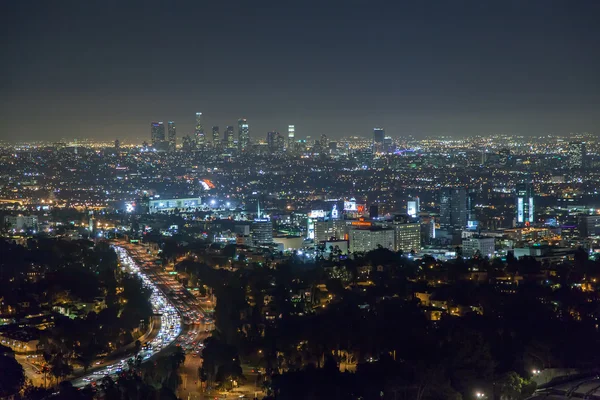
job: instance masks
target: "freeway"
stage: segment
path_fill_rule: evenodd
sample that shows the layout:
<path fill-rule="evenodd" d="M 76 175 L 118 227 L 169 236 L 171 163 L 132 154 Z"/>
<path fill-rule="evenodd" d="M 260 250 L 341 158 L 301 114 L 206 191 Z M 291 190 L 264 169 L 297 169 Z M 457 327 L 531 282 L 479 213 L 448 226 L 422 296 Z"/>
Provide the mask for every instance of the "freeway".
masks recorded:
<path fill-rule="evenodd" d="M 144 346 L 143 350 L 139 354 L 144 362 L 148 360 L 170 345 L 178 338 L 182 331 L 182 318 L 178 310 L 171 302 L 156 280 L 143 271 L 125 248 L 118 246 L 113 246 L 119 257 L 122 267 L 125 270 L 140 277 L 146 287 L 150 288 L 152 292 L 150 300 L 153 308 L 154 313 L 160 315 L 160 322 L 158 332 L 154 338 Z M 128 363 L 129 357 L 100 366 L 84 376 L 76 378 L 72 381 L 74 387 L 81 387 L 90 384 L 95 385 L 105 376 L 117 377 L 123 371 L 129 368 Z"/>
<path fill-rule="evenodd" d="M 162 267 L 158 266 L 154 257 L 146 252 L 145 248 L 138 245 L 124 244 L 122 246 L 127 249 L 137 263 L 141 266 L 141 270 L 155 282 L 158 287 L 169 297 L 171 301 L 180 312 L 185 326 L 185 335 L 192 338 L 198 338 L 202 337 L 213 328 L 214 323 L 211 316 L 211 312 L 204 308 L 200 300 L 193 295 L 169 273 L 163 271 Z M 201 350 L 198 348 L 191 349 L 187 346 L 183 346 L 185 350 Z"/>

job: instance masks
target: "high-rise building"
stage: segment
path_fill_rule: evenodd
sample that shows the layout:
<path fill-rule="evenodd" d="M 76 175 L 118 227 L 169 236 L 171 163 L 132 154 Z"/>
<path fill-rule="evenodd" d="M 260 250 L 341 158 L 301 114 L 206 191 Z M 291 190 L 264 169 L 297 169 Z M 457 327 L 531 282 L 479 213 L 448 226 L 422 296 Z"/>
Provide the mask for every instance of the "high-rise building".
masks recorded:
<path fill-rule="evenodd" d="M 385 130 L 382 128 L 377 128 L 377 127 L 373 129 L 373 151 L 376 152 L 382 152 L 383 150 L 384 141 L 385 137 Z"/>
<path fill-rule="evenodd" d="M 467 201 L 467 192 L 465 188 L 443 188 L 440 192 L 439 205 L 440 203 L 440 225 L 444 227 L 459 230 L 464 229 L 467 225 L 468 216 Z"/>
<path fill-rule="evenodd" d="M 294 146 L 295 136 L 295 125 L 288 125 L 288 139 L 287 146 L 288 150 L 293 150 Z"/>
<path fill-rule="evenodd" d="M 196 115 L 194 137 L 197 149 L 202 149 L 205 145 L 205 134 L 202 122 L 202 113 L 197 111 Z"/>
<path fill-rule="evenodd" d="M 268 132 L 267 137 L 267 143 L 269 150 L 270 153 L 278 153 L 283 151 L 284 145 L 284 139 L 282 135 L 278 132 L 275 132 L 271 131 L 273 132 Z"/>
<path fill-rule="evenodd" d="M 353 228 L 349 230 L 349 250 L 351 253 L 360 252 L 366 252 L 377 249 L 380 246 L 390 250 L 394 250 L 394 229 L 375 227 L 372 226 L 367 229 L 359 228 Z"/>
<path fill-rule="evenodd" d="M 586 144 L 583 142 L 570 142 L 568 147 L 569 163 L 570 168 L 580 168 L 584 167 L 586 156 Z"/>
<path fill-rule="evenodd" d="M 327 136 L 324 134 L 322 134 L 320 140 L 320 145 L 322 149 L 326 149 L 328 148 L 328 144 L 329 142 Z"/>
<path fill-rule="evenodd" d="M 402 215 L 396 215 L 392 221 L 392 227 L 394 230 L 394 250 L 408 253 L 412 251 L 417 252 L 421 249 L 421 227 L 419 222 L 410 222 L 406 216 Z"/>
<path fill-rule="evenodd" d="M 579 232 L 581 237 L 600 236 L 600 215 L 580 215 L 578 219 L 578 226 Z"/>
<path fill-rule="evenodd" d="M 462 248 L 463 256 L 468 257 L 480 256 L 481 257 L 493 257 L 495 250 L 495 239 L 492 237 L 470 236 L 472 237 L 464 238 L 462 240 Z"/>
<path fill-rule="evenodd" d="M 114 143 L 115 152 L 118 153 L 120 150 L 120 142 L 117 138 Z"/>
<path fill-rule="evenodd" d="M 250 140 L 249 133 L 249 126 L 246 118 L 242 118 L 238 120 L 238 139 L 239 143 L 238 144 L 241 151 L 245 151 L 249 149 L 249 144 Z"/>
<path fill-rule="evenodd" d="M 162 121 L 160 122 L 151 122 L 151 142 L 153 147 L 157 150 L 164 150 L 165 136 L 165 127 Z"/>
<path fill-rule="evenodd" d="M 169 151 L 173 152 L 174 151 L 176 150 L 176 129 L 175 122 L 173 121 L 169 121 L 168 124 L 168 145 Z"/>
<path fill-rule="evenodd" d="M 531 184 L 527 183 L 518 184 L 516 188 L 516 220 L 517 226 L 525 226 L 534 223 L 534 214 L 535 210 L 534 205 L 534 194 L 533 189 Z"/>
<path fill-rule="evenodd" d="M 255 245 L 265 244 L 269 244 L 273 242 L 273 226 L 271 220 L 267 218 L 256 218 L 252 223 L 251 229 L 252 231 L 252 239 Z"/>
<path fill-rule="evenodd" d="M 346 233 L 346 221 L 332 218 L 333 219 L 317 219 L 314 223 L 314 242 L 317 243 L 323 242 L 331 240 L 340 240 L 344 238 Z"/>
<path fill-rule="evenodd" d="M 226 126 L 223 139 L 224 141 L 225 147 L 229 148 L 233 148 L 234 146 L 234 127 L 232 126 Z"/>
<path fill-rule="evenodd" d="M 195 148 L 195 143 L 193 139 L 193 138 L 190 137 L 190 135 L 185 135 L 182 139 L 182 147 L 183 151 L 188 152 L 192 152 Z"/>
<path fill-rule="evenodd" d="M 390 136 L 386 136 L 383 141 L 383 152 L 388 153 L 390 153 L 394 151 L 394 146 L 392 138 Z"/>
<path fill-rule="evenodd" d="M 213 146 L 216 146 L 220 144 L 220 137 L 219 126 L 213 126 L 212 129 L 212 138 Z"/>

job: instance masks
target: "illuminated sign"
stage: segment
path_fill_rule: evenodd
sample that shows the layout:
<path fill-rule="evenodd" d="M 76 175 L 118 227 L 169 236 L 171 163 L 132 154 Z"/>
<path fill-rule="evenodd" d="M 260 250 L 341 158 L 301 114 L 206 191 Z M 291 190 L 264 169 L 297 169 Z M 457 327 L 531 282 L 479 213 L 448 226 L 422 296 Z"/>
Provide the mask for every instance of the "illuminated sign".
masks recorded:
<path fill-rule="evenodd" d="M 534 222 L 534 201 L 533 197 L 530 197 L 529 200 L 529 212 L 528 221 L 532 223 Z"/>
<path fill-rule="evenodd" d="M 356 226 L 363 226 L 365 227 L 369 226 L 369 228 L 372 224 L 373 223 L 366 221 L 362 221 L 362 220 L 360 221 L 353 221 L 351 224 L 351 225 Z"/>
<path fill-rule="evenodd" d="M 202 184 L 203 189 L 209 191 L 207 190 L 213 189 L 215 188 L 214 184 L 209 180 L 208 179 L 204 179 L 200 181 L 201 186 Z"/>
<path fill-rule="evenodd" d="M 126 203 L 125 204 L 125 208 L 127 213 L 131 213 L 135 210 L 135 206 L 136 206 L 135 202 L 128 202 Z"/>
<path fill-rule="evenodd" d="M 308 217 L 311 218 L 323 218 L 326 216 L 326 212 L 323 210 L 313 210 L 308 213 Z"/>
<path fill-rule="evenodd" d="M 524 209 L 523 198 L 521 197 L 520 196 L 517 200 L 517 222 L 519 223 L 523 223 L 524 221 L 524 212 L 523 207 Z"/>
<path fill-rule="evenodd" d="M 357 211 L 356 201 L 354 200 L 355 201 L 350 200 L 352 201 L 344 201 L 344 210 L 347 211 Z"/>
<path fill-rule="evenodd" d="M 407 204 L 407 214 L 412 217 L 416 217 L 417 213 L 417 202 L 415 201 L 408 201 Z"/>

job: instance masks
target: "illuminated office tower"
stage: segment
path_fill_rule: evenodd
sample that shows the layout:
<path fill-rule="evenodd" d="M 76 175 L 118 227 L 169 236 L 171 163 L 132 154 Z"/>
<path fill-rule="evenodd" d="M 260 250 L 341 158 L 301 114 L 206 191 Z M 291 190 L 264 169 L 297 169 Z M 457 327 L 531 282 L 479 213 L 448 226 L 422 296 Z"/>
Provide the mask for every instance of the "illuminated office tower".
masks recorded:
<path fill-rule="evenodd" d="M 242 118 L 238 120 L 238 139 L 239 143 L 238 143 L 240 150 L 244 151 L 248 150 L 250 137 L 249 139 L 249 126 L 247 120 L 248 119 Z"/>
<path fill-rule="evenodd" d="M 220 137 L 219 126 L 213 126 L 212 129 L 212 138 L 213 146 L 215 146 L 219 145 L 220 139 Z"/>
<path fill-rule="evenodd" d="M 233 148 L 234 146 L 234 127 L 232 126 L 226 126 L 223 139 L 224 141 L 225 147 L 229 148 Z"/>
<path fill-rule="evenodd" d="M 516 220 L 517 226 L 526 226 L 534 222 L 534 195 L 532 186 L 528 183 L 524 183 L 522 184 L 518 184 L 516 188 Z"/>
<path fill-rule="evenodd" d="M 175 122 L 173 121 L 169 121 L 168 124 L 168 148 L 170 152 L 172 152 L 176 150 L 176 129 Z"/>
<path fill-rule="evenodd" d="M 586 147 L 584 142 L 570 142 L 568 147 L 569 163 L 570 168 L 582 168 L 584 165 L 586 153 Z"/>
<path fill-rule="evenodd" d="M 405 253 L 410 253 L 411 251 L 418 252 L 421 248 L 421 226 L 419 222 L 411 222 L 403 215 L 396 215 L 392 222 L 392 227 L 394 230 L 394 251 L 402 251 Z"/>
<path fill-rule="evenodd" d="M 382 128 L 374 128 L 373 131 L 373 151 L 376 152 L 382 152 L 383 150 L 385 135 L 385 130 Z"/>
<path fill-rule="evenodd" d="M 156 149 L 160 149 L 164 146 L 165 138 L 165 130 L 163 122 L 151 122 L 151 140 L 152 146 Z"/>
<path fill-rule="evenodd" d="M 202 123 L 202 113 L 197 111 L 196 116 L 195 129 L 194 133 L 194 137 L 196 144 L 196 148 L 200 149 L 204 147 L 205 143 L 205 134 L 204 129 Z"/>
<path fill-rule="evenodd" d="M 294 146 L 295 134 L 295 125 L 288 125 L 288 143 L 287 145 L 288 149 L 292 150 Z"/>

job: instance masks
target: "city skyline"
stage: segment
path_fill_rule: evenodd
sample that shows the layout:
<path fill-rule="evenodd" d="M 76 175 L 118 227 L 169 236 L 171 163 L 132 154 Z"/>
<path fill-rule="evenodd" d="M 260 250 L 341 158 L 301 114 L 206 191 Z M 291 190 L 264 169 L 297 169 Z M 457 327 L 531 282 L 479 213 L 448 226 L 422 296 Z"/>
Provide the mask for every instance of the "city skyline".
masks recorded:
<path fill-rule="evenodd" d="M 201 109 L 206 117 L 205 127 L 233 125 L 242 116 L 252 121 L 251 137 L 296 124 L 298 137 L 368 135 L 374 126 L 383 126 L 389 136 L 468 135 L 499 133 L 529 135 L 595 132 L 600 122 L 596 107 L 600 104 L 597 47 L 600 31 L 595 23 L 600 4 L 591 1 L 546 3 L 536 2 L 472 2 L 437 4 L 388 4 L 373 8 L 356 3 L 250 5 L 240 1 L 229 5 L 189 3 L 177 9 L 156 3 L 142 9 L 128 3 L 117 7 L 65 3 L 36 5 L 35 12 L 25 1 L 3 5 L 3 14 L 7 16 L 3 46 L 12 59 L 1 67 L 5 81 L 0 99 L 4 116 L 0 121 L 0 140 L 57 140 L 64 137 L 129 140 L 146 136 L 149 121 L 176 120 L 180 137 L 194 132 L 194 113 Z M 148 21 L 164 17 L 178 24 L 157 31 Z M 194 28 L 196 15 L 207 15 L 202 36 Z M 220 29 L 223 20 L 231 21 L 229 30 Z"/>

